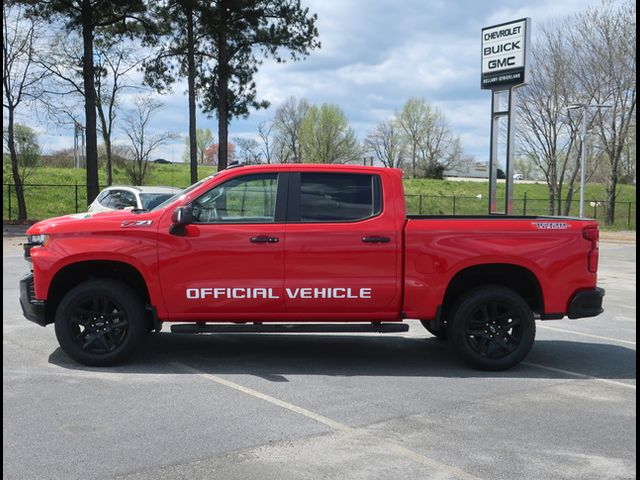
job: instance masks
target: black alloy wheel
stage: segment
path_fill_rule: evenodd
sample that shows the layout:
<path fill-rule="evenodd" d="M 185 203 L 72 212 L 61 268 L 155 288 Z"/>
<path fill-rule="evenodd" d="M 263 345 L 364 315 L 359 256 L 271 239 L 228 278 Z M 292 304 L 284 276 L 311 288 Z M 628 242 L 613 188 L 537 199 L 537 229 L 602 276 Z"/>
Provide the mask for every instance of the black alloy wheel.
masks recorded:
<path fill-rule="evenodd" d="M 449 330 L 449 336 L 458 352 L 467 363 L 476 368 L 487 370 L 504 370 L 516 365 L 526 356 L 532 347 L 535 336 L 535 321 L 530 307 L 517 293 L 503 287 L 493 286 L 473 290 L 460 299 L 454 311 Z"/>
<path fill-rule="evenodd" d="M 55 329 L 59 344 L 64 352 L 79 363 L 92 366 L 107 366 L 121 363 L 131 355 L 147 330 L 144 307 L 141 300 L 127 286 L 112 280 L 90 280 L 79 285 L 68 292 L 61 302 L 56 312 Z"/>
<path fill-rule="evenodd" d="M 74 341 L 82 350 L 91 354 L 103 354 L 115 351 L 125 340 L 128 329 L 128 321 L 126 313 L 117 302 L 107 297 L 95 295 L 76 303 L 69 319 L 68 326 L 71 330 L 71 334 Z"/>

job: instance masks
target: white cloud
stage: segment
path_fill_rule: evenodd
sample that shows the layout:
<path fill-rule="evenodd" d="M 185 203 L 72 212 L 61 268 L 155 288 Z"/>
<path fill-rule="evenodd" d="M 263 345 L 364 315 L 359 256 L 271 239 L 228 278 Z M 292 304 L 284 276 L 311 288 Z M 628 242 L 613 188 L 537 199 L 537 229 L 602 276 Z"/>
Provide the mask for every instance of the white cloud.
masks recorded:
<path fill-rule="evenodd" d="M 314 103 L 331 102 L 342 108 L 362 139 L 376 122 L 393 115 L 410 96 L 422 97 L 442 110 L 447 117 L 454 132 L 460 136 L 466 152 L 481 158 L 488 156 L 490 92 L 480 90 L 480 32 L 483 27 L 524 17 L 532 17 L 534 32 L 546 19 L 569 15 L 599 4 L 599 0 L 543 0 L 539 3 L 528 0 L 496 0 L 492 2 L 428 0 L 408 0 L 399 4 L 382 0 L 364 0 L 342 1 L 310 0 L 302 3 L 318 14 L 318 27 L 322 49 L 311 52 L 308 58 L 300 62 L 279 64 L 266 59 L 255 78 L 259 97 L 272 103 L 269 109 L 251 113 L 249 119 L 234 119 L 229 127 L 230 138 L 235 136 L 250 137 L 254 135 L 260 122 L 272 118 L 277 106 L 289 96 L 305 98 Z M 188 130 L 188 115 L 185 81 L 173 86 L 173 93 L 159 97 L 165 106 L 152 123 L 152 131 L 173 131 L 185 136 Z M 72 134 L 45 124 L 41 143 L 49 150 L 72 146 Z M 184 143 L 180 141 L 158 150 L 157 155 L 175 161 L 182 159 Z M 217 120 L 198 112 L 198 128 L 208 128 L 217 133 Z M 133 92 L 123 102 L 123 106 L 131 103 Z"/>

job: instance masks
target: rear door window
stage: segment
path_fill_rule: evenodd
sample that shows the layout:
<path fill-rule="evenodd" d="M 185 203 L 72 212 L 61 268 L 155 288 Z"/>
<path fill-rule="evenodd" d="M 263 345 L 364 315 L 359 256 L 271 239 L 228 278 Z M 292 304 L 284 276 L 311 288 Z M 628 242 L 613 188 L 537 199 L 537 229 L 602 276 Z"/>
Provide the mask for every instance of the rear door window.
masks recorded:
<path fill-rule="evenodd" d="M 379 176 L 366 174 L 328 173 L 310 173 L 300 173 L 299 220 L 292 217 L 291 221 L 310 222 L 334 222 L 357 221 L 378 215 L 382 209 L 379 182 Z"/>

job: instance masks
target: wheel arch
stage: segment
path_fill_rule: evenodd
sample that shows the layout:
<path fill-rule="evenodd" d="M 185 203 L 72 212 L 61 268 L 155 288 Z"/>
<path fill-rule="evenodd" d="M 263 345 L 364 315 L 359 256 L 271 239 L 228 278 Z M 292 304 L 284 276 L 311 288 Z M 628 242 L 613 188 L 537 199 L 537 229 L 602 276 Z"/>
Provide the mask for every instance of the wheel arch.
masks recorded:
<path fill-rule="evenodd" d="M 146 304 L 150 304 L 150 294 L 142 273 L 135 267 L 125 262 L 109 260 L 88 260 L 66 265 L 57 272 L 50 283 L 48 291 L 46 307 L 46 318 L 48 323 L 52 323 L 55 318 L 55 314 L 62 299 L 71 289 L 88 280 L 95 279 L 108 279 L 115 280 L 132 289 L 142 300 Z"/>
<path fill-rule="evenodd" d="M 544 309 L 544 298 L 541 285 L 535 274 L 527 268 L 519 265 L 504 263 L 491 263 L 471 266 L 456 273 L 451 279 L 446 288 L 442 305 L 443 310 L 442 314 L 445 319 L 447 314 L 460 297 L 470 290 L 483 286 L 494 285 L 505 287 L 520 295 L 529 306 L 533 312 L 542 313 Z"/>

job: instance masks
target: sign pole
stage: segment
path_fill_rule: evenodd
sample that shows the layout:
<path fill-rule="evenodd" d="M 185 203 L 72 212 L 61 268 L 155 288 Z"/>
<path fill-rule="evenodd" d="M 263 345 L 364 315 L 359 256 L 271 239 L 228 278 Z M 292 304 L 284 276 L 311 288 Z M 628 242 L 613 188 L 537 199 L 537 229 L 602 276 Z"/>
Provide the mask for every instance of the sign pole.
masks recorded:
<path fill-rule="evenodd" d="M 516 88 L 512 87 L 507 90 L 492 90 L 492 101 L 490 149 L 489 174 L 489 214 L 513 214 L 513 158 L 514 154 L 515 124 L 514 118 L 516 111 Z M 497 203 L 497 189 L 500 139 L 501 127 L 501 120 L 506 120 L 506 143 L 505 170 L 505 202 L 501 209 Z M 501 105 L 501 97 L 506 97 L 507 101 L 506 106 Z"/>
<path fill-rule="evenodd" d="M 587 122 L 588 109 L 586 105 L 583 105 L 583 113 L 581 129 L 581 146 L 580 169 L 580 189 L 579 212 L 579 217 L 584 218 L 584 201 L 585 179 L 586 153 Z"/>
<path fill-rule="evenodd" d="M 505 213 L 510 216 L 513 212 L 513 178 L 514 174 L 513 170 L 513 162 L 515 146 L 515 118 L 517 114 L 516 95 L 517 87 L 513 87 L 509 89 L 509 104 L 508 127 L 507 139 L 506 170 L 505 172 L 506 176 Z"/>
<path fill-rule="evenodd" d="M 490 89 L 492 93 L 491 108 L 491 123 L 489 173 L 489 214 L 504 214 L 509 215 L 513 213 L 513 201 L 514 173 L 513 164 L 515 141 L 516 93 L 518 87 L 526 84 L 528 73 L 528 46 L 530 42 L 530 18 L 525 18 L 482 29 L 481 67 L 481 89 Z M 498 165 L 504 160 L 505 192 L 504 205 L 499 206 L 497 200 Z M 500 146 L 504 146 L 504 156 L 502 157 Z M 502 144 L 501 139 L 507 140 Z"/>

